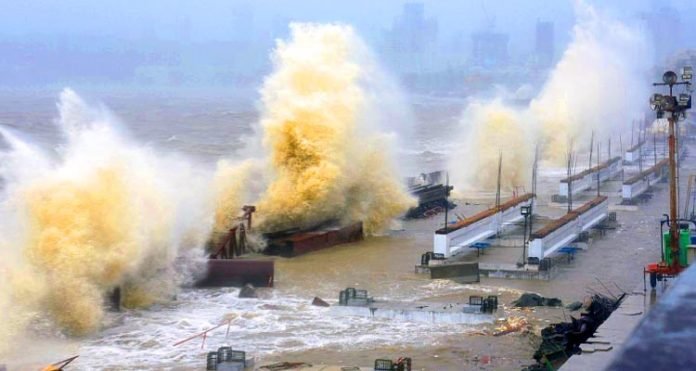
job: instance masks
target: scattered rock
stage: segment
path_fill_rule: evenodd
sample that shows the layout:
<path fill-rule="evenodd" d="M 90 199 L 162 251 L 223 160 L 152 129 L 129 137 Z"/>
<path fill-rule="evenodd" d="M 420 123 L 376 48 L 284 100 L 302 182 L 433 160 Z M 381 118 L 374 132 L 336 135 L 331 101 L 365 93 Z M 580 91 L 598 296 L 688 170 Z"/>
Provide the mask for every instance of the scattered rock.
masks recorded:
<path fill-rule="evenodd" d="M 254 286 L 250 284 L 246 284 L 240 291 L 238 297 L 241 298 L 258 298 L 256 290 Z"/>
<path fill-rule="evenodd" d="M 330 304 L 318 297 L 315 297 L 312 302 L 311 305 L 323 307 L 329 307 L 330 305 Z"/>
<path fill-rule="evenodd" d="M 520 298 L 512 302 L 513 307 L 523 307 L 546 306 L 555 307 L 562 306 L 562 301 L 557 298 L 546 298 L 536 294 L 532 293 L 524 293 Z"/>
<path fill-rule="evenodd" d="M 565 308 L 571 311 L 575 311 L 581 309 L 584 303 L 577 301 L 566 305 L 566 307 Z"/>

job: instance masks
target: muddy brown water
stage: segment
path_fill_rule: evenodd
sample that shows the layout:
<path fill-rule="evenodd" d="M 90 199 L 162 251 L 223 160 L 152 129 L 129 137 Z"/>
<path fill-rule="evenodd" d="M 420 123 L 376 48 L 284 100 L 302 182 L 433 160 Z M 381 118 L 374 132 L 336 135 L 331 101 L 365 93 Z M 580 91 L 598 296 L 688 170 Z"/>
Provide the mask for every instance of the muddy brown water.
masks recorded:
<path fill-rule="evenodd" d="M 387 235 L 312 253 L 292 259 L 277 259 L 276 289 L 262 292 L 261 298 L 248 301 L 237 299 L 235 289 L 205 290 L 184 290 L 175 302 L 148 309 L 112 314 L 103 330 L 86 338 L 74 339 L 58 334 L 48 340 L 22 342 L 23 353 L 9 360 L 17 364 L 39 364 L 77 354 L 82 355 L 71 369 L 201 369 L 206 352 L 226 344 L 254 353 L 260 362 L 291 361 L 369 366 L 376 358 L 410 356 L 416 369 L 439 370 L 489 369 L 494 370 L 517 369 L 531 363 L 540 328 L 551 322 L 567 319 L 569 314 L 562 309 L 542 308 L 525 311 L 509 309 L 509 303 L 525 291 L 561 298 L 565 303 L 583 299 L 592 290 L 605 291 L 599 280 L 616 293 L 621 288 L 632 292 L 642 281 L 642 266 L 659 259 L 659 218 L 667 209 L 667 186 L 658 184 L 652 200 L 632 210 L 616 210 L 620 227 L 601 238 L 595 238 L 589 250 L 580 252 L 570 264 L 562 265 L 555 279 L 548 281 L 527 281 L 483 278 L 480 284 L 465 285 L 443 280 L 434 281 L 413 271 L 422 253 L 432 248 L 432 231 L 443 223 L 439 216 L 428 220 L 407 221 Z M 246 104 L 229 111 L 226 99 L 213 100 L 153 102 L 107 96 L 104 100 L 133 130 L 137 138 L 169 150 L 180 151 L 204 160 L 214 159 L 242 147 L 241 135 L 251 133 L 250 125 L 258 115 Z M 496 317 L 523 316 L 531 323 L 530 332 L 496 337 L 489 335 L 495 325 L 432 324 L 413 323 L 399 319 L 373 319 L 331 316 L 328 312 L 308 305 L 315 295 L 335 303 L 339 290 L 347 287 L 367 289 L 374 298 L 394 300 L 466 301 L 473 294 L 499 295 L 503 306 Z M 58 140 L 47 122 L 53 115 L 52 99 L 28 97 L 24 99 L 15 98 L 0 105 L 0 121 L 36 138 L 48 146 Z M 416 105 L 418 124 L 422 126 L 410 140 L 416 151 L 402 154 L 425 171 L 440 168 L 444 162 L 443 155 L 428 150 L 435 142 L 446 140 L 424 127 L 432 121 L 442 128 L 456 111 L 450 104 L 434 106 Z M 229 337 L 213 333 L 203 347 L 196 341 L 181 347 L 172 347 L 174 342 L 215 324 L 227 316 L 236 318 Z M 542 196 L 539 210 L 551 217 L 563 214 L 562 208 L 548 207 L 548 196 Z M 462 200 L 457 212 L 470 214 L 492 202 L 489 196 L 477 205 L 466 205 Z M 619 182 L 612 182 L 602 188 L 616 202 Z M 549 194 L 555 191 L 557 176 L 546 180 L 541 190 Z M 687 160 L 682 175 L 694 171 L 693 161 Z M 148 110 L 156 102 L 157 110 Z"/>

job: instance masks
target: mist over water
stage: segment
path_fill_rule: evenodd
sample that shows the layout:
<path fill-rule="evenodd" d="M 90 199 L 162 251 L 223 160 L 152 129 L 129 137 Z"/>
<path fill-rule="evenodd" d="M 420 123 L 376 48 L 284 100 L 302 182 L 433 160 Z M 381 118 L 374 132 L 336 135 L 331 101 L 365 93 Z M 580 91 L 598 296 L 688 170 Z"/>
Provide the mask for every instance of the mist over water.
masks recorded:
<path fill-rule="evenodd" d="M 274 70 L 266 79 L 261 90 L 263 108 L 260 125 L 262 133 L 269 183 L 256 202 L 260 228 L 265 231 L 299 227 L 309 227 L 329 221 L 347 222 L 363 220 L 367 234 L 382 233 L 392 219 L 403 213 L 414 202 L 406 193 L 392 161 L 390 137 L 384 134 L 376 123 L 380 100 L 371 101 L 367 92 L 385 78 L 376 74 L 377 69 L 369 67 L 375 64 L 365 46 L 348 25 L 292 24 L 290 41 L 279 41 L 273 54 Z M 219 202 L 219 206 L 230 212 L 229 202 Z M 222 167 L 221 171 L 233 173 L 240 171 Z M 224 191 L 220 194 L 230 195 L 236 192 Z M 237 183 L 229 183 L 235 189 Z"/>
<path fill-rule="evenodd" d="M 508 107 L 498 98 L 491 101 L 474 100 L 464 111 L 460 124 L 461 150 L 453 152 L 449 167 L 457 184 L 469 189 L 491 189 L 495 187 L 499 154 L 503 155 L 502 182 L 504 188 L 510 190 L 516 187 L 529 187 L 535 145 L 539 145 L 542 159 L 555 166 L 562 166 L 569 150 L 587 149 L 593 130 L 598 140 L 604 141 L 628 129 L 632 120 L 641 116 L 642 111 L 636 111 L 648 95 L 648 73 L 651 62 L 648 46 L 644 36 L 638 28 L 615 19 L 582 2 L 576 2 L 577 22 L 573 29 L 573 39 L 552 71 L 537 96 L 524 108 Z"/>
<path fill-rule="evenodd" d="M 644 106 L 649 92 L 649 70 L 652 64 L 650 49 L 645 36 L 637 26 L 623 23 L 580 1 L 576 6 L 578 22 L 573 29 L 573 40 L 550 75 L 540 94 L 532 101 L 530 109 L 541 126 L 541 138 L 544 157 L 557 163 L 563 163 L 571 142 L 577 148 L 587 145 L 592 131 L 602 141 L 630 129 L 631 121 L 642 116 L 643 111 L 635 108 Z"/>
<path fill-rule="evenodd" d="M 643 261 L 620 259 L 644 237 L 629 223 L 631 238 L 613 246 L 617 240 L 607 239 L 598 250 L 586 254 L 556 282 L 485 280 L 473 286 L 413 274 L 413 263 L 432 246 L 432 231 L 442 226 L 442 217 L 403 222 L 404 230 L 290 259 L 276 258 L 275 288 L 259 290 L 259 299 L 238 299 L 238 288 L 202 289 L 182 288 L 206 257 L 202 246 L 237 224 L 242 205 L 256 205 L 251 244 L 259 248 L 259 233 L 293 227 L 310 227 L 330 220 L 342 223 L 363 220 L 366 234 L 379 235 L 414 202 L 402 185 L 401 176 L 448 168 L 455 190 L 495 190 L 498 157 L 502 155 L 503 189 L 529 188 L 535 145 L 546 162 L 541 189 L 556 191 L 568 147 L 584 152 L 592 130 L 601 142 L 628 128 L 636 107 L 645 107 L 649 50 L 639 30 L 578 1 L 571 42 L 544 82 L 537 84 L 536 76 L 543 74 L 526 65 L 525 56 L 495 71 L 463 63 L 448 75 L 405 57 L 391 71 L 415 86 L 408 100 L 363 41 L 374 42 L 356 25 L 295 23 L 284 40 L 277 40 L 268 65 L 261 69 L 240 59 L 234 62 L 267 77 L 248 79 L 243 90 L 214 68 L 208 71 L 224 89 L 241 89 L 234 98 L 205 89 L 187 96 L 173 88 L 163 96 L 150 96 L 139 90 L 112 107 L 130 122 L 130 131 L 104 106 L 88 103 L 69 88 L 60 93 L 55 128 L 43 132 L 46 112 L 34 97 L 11 97 L 24 105 L 21 112 L 1 98 L 9 113 L 0 112 L 0 343 L 0 363 L 24 363 L 29 354 L 38 362 L 80 353 L 75 369 L 118 368 L 148 369 L 200 367 L 207 352 L 228 344 L 269 361 L 296 359 L 310 362 L 371 363 L 376 357 L 410 355 L 427 367 L 442 369 L 480 368 L 480 355 L 495 357 L 514 369 L 530 362 L 532 351 L 527 336 L 492 337 L 485 334 L 492 324 L 427 322 L 428 318 L 363 318 L 309 305 L 315 295 L 334 304 L 337 292 L 347 286 L 365 289 L 378 300 L 466 302 L 469 295 L 499 294 L 503 305 L 497 316 L 509 314 L 504 307 L 524 289 L 577 301 L 597 274 L 634 283 L 631 274 Z M 525 84 L 514 96 L 499 92 L 493 100 L 470 95 L 486 87 L 466 85 L 510 77 Z M 210 334 L 204 349 L 196 339 L 178 348 L 173 343 L 233 318 L 229 336 L 223 330 Z M 124 312 L 105 311 L 104 298 L 116 285 L 123 288 Z M 477 212 L 485 207 L 481 198 L 460 200 L 456 215 Z M 410 61 L 431 81 L 453 79 L 439 87 L 420 86 L 418 76 L 409 74 Z M 162 70 L 139 72 L 178 76 L 164 57 Z M 525 106 L 508 104 L 508 98 L 528 98 L 538 91 Z M 385 39 L 395 41 L 402 39 L 395 25 Z M 520 57 L 519 47 L 511 37 L 510 57 Z M 53 343 L 46 355 L 36 339 Z M 412 126 L 412 109 L 420 114 L 417 128 Z M 541 314 L 536 325 L 545 326 L 551 317 Z M 229 48 L 230 44 L 206 45 L 206 49 Z M 195 75 L 179 81 L 187 89 Z M 225 64 L 221 71 L 235 71 L 238 66 Z M 452 54 L 467 54 L 461 44 Z M 643 214 L 629 220 L 647 223 Z M 518 68 L 531 76 L 514 76 Z M 434 8 L 426 4 L 426 20 Z M 559 210 L 540 215 L 554 218 Z M 26 354 L 16 351 L 28 343 Z"/>
<path fill-rule="evenodd" d="M 122 287 L 124 307 L 145 307 L 170 300 L 189 271 L 173 265 L 177 257 L 185 254 L 191 264 L 203 257 L 202 247 L 213 232 L 223 232 L 233 224 L 243 203 L 257 204 L 261 230 L 310 226 L 327 221 L 348 222 L 363 219 L 368 235 L 381 232 L 414 201 L 405 192 L 391 160 L 391 139 L 375 125 L 378 110 L 365 96 L 381 87 L 364 88 L 376 77 L 368 51 L 349 26 L 295 24 L 289 42 L 279 42 L 273 57 L 276 68 L 261 88 L 263 108 L 260 126 L 265 154 L 250 158 L 219 160 L 216 169 L 208 169 L 183 156 L 166 154 L 132 140 L 115 117 L 103 107 L 90 107 L 73 90 L 65 89 L 59 96 L 57 125 L 64 141 L 49 154 L 3 129 L 3 138 L 9 148 L 2 153 L 5 187 L 2 197 L 2 248 L 2 268 L 11 279 L 3 284 L 0 300 L 1 320 L 9 329 L 0 339 L 3 349 L 9 348 L 9 341 L 38 319 L 69 335 L 86 335 L 98 330 L 103 322 L 105 297 L 116 287 Z"/>
<path fill-rule="evenodd" d="M 158 301 L 167 300 L 175 293 L 183 278 L 172 269 L 173 260 L 183 251 L 201 247 L 209 231 L 211 209 L 205 177 L 182 157 L 159 153 L 128 138 L 110 114 L 103 109 L 90 107 L 69 88 L 60 94 L 58 126 L 65 139 L 56 159 L 6 131 L 1 132 L 10 149 L 2 153 L 3 163 L 2 174 L 5 184 L 0 212 L 3 218 L 1 244 L 2 270 L 8 273 L 9 280 L 0 295 L 0 320 L 9 331 L 2 331 L 0 344 L 3 348 L 32 321 L 44 318 L 69 334 L 82 335 L 99 329 L 104 313 L 104 296 L 117 285 L 123 288 L 123 304 L 128 307 L 146 306 Z"/>
<path fill-rule="evenodd" d="M 489 102 L 478 101 L 469 104 L 462 117 L 461 148 L 453 152 L 453 157 L 450 161 L 449 168 L 452 173 L 454 182 L 460 190 L 484 189 L 489 191 L 495 188 L 497 179 L 499 159 L 502 155 L 502 169 L 501 186 L 505 189 L 511 190 L 518 186 L 526 186 L 529 182 L 533 157 L 535 136 L 535 127 L 525 111 L 518 108 L 505 106 L 500 99 Z"/>

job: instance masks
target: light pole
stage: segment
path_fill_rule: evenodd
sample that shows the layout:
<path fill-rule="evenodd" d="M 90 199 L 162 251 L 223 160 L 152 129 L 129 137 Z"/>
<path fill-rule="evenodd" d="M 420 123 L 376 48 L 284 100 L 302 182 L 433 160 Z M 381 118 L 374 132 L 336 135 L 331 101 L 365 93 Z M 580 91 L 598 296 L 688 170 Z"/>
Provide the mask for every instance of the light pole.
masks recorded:
<path fill-rule="evenodd" d="M 669 181 L 670 197 L 670 237 L 671 267 L 675 272 L 679 272 L 681 268 L 679 261 L 679 229 L 677 219 L 677 188 L 678 186 L 676 178 L 676 146 L 675 129 L 676 123 L 680 118 L 684 118 L 687 110 L 691 108 L 691 91 L 692 67 L 683 67 L 681 76 L 683 81 L 679 82 L 677 74 L 672 71 L 668 71 L 663 74 L 663 83 L 654 83 L 653 86 L 669 86 L 669 95 L 665 95 L 654 93 L 650 99 L 650 106 L 657 114 L 657 118 L 667 118 L 668 122 L 668 134 L 670 182 Z M 673 86 L 684 85 L 686 88 L 685 92 L 681 93 L 677 96 L 673 96 Z"/>
<path fill-rule="evenodd" d="M 527 234 L 528 226 L 532 227 L 530 222 L 528 225 L 528 220 L 532 213 L 532 209 L 531 204 L 527 206 L 521 206 L 521 214 L 524 218 L 523 244 L 522 259 L 522 267 L 526 262 L 526 253 L 528 242 Z M 531 237 L 531 229 L 529 234 Z"/>

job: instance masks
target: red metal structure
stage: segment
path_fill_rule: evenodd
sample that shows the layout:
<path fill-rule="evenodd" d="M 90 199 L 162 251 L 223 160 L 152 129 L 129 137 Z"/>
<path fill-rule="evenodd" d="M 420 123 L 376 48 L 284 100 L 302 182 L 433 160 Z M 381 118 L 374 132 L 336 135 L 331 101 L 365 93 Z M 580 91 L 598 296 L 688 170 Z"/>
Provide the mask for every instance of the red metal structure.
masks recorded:
<path fill-rule="evenodd" d="M 241 220 L 243 222 L 238 225 L 233 227 L 229 230 L 228 234 L 221 242 L 219 246 L 216 250 L 210 257 L 212 259 L 231 259 L 236 256 L 238 257 L 246 253 L 246 230 L 251 231 L 252 221 L 252 215 L 256 210 L 255 206 L 244 205 L 242 209 L 243 215 L 232 220 Z M 244 226 L 244 221 L 247 221 L 247 227 Z M 239 232 L 239 237 L 237 237 L 237 232 Z"/>
<path fill-rule="evenodd" d="M 227 329 L 225 335 L 226 339 L 229 334 L 231 324 L 234 319 L 228 319 L 230 320 L 225 320 L 221 323 L 215 326 L 182 340 L 177 342 L 172 345 L 174 346 L 178 346 L 182 344 L 197 338 L 200 337 L 202 338 L 201 349 L 203 349 L 208 333 L 213 331 L 227 324 Z"/>
<path fill-rule="evenodd" d="M 264 253 L 271 255 L 280 255 L 286 257 L 291 257 L 326 248 L 341 244 L 359 241 L 363 239 L 363 227 L 362 222 L 356 222 L 347 225 L 316 229 L 311 229 L 307 231 L 292 231 L 290 233 L 273 236 L 268 238 L 268 245 Z"/>
<path fill-rule="evenodd" d="M 52 364 L 45 367 L 40 371 L 61 371 L 68 365 L 80 356 L 78 355 L 77 355 Z"/>
<path fill-rule="evenodd" d="M 197 286 L 215 287 L 234 286 L 242 286 L 248 283 L 258 286 L 272 287 L 274 282 L 274 261 L 270 259 L 249 259 L 243 256 L 247 254 L 247 248 L 246 233 L 252 229 L 252 215 L 256 210 L 255 206 L 245 205 L 242 209 L 243 215 L 234 219 L 242 222 L 236 226 L 233 226 L 225 237 L 220 242 L 218 246 L 209 257 L 206 274 L 202 279 L 197 282 Z"/>

